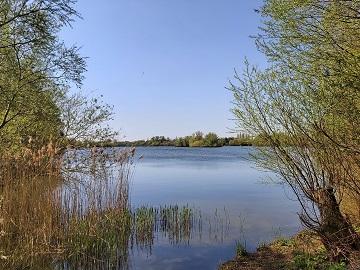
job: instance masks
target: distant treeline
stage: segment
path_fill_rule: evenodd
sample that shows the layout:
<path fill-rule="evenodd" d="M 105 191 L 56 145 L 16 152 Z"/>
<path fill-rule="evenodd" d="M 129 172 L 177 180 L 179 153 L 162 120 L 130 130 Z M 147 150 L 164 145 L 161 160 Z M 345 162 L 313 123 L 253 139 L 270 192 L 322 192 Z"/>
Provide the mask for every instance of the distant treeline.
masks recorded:
<path fill-rule="evenodd" d="M 95 146 L 104 147 L 147 146 L 163 146 L 186 147 L 211 147 L 234 146 L 261 146 L 265 144 L 264 141 L 260 135 L 256 136 L 252 136 L 247 134 L 240 133 L 235 137 L 226 137 L 220 138 L 217 134 L 212 132 L 205 134 L 202 132 L 198 131 L 189 136 L 181 137 L 177 137 L 173 139 L 163 136 L 155 136 L 151 138 L 146 140 L 126 141 L 118 141 L 110 140 L 99 142 L 78 142 L 78 146 L 83 146 L 88 147 Z"/>

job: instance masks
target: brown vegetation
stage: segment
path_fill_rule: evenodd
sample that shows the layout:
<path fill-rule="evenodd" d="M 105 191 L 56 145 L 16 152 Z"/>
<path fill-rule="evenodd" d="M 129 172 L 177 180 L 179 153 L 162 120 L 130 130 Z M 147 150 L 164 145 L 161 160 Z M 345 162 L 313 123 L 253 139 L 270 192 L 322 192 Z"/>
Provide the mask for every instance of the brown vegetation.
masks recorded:
<path fill-rule="evenodd" d="M 33 265 L 38 261 L 46 261 L 56 259 L 64 259 L 77 262 L 87 261 L 91 258 L 96 259 L 103 258 L 112 259 L 111 253 L 127 253 L 127 242 L 129 238 L 131 220 L 128 201 L 128 179 L 131 166 L 132 151 L 124 151 L 118 154 L 116 171 L 108 170 L 101 179 L 97 173 L 95 178 L 81 171 L 74 172 L 70 182 L 66 180 L 66 174 L 62 173 L 64 160 L 54 145 L 50 144 L 39 150 L 24 149 L 18 154 L 9 156 L 5 154 L 1 155 L 0 186 L 0 239 L 0 264 L 4 267 L 9 266 L 21 269 Z M 92 156 L 92 160 L 98 161 L 98 157 Z M 111 246 L 109 240 L 113 241 Z"/>

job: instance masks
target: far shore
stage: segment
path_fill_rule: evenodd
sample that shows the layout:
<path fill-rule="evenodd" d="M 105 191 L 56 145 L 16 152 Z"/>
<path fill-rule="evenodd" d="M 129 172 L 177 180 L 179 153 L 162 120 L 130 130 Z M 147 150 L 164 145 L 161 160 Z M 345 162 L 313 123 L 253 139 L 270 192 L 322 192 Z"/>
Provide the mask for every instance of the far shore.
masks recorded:
<path fill-rule="evenodd" d="M 190 136 L 181 137 L 177 137 L 173 139 L 163 136 L 155 136 L 149 139 L 138 140 L 132 141 L 123 141 L 111 140 L 90 142 L 86 141 L 77 141 L 70 143 L 76 147 L 127 147 L 156 147 L 163 146 L 170 147 L 209 148 L 214 148 L 226 146 L 260 146 L 264 144 L 263 140 L 261 135 L 253 136 L 246 134 L 241 133 L 234 137 L 219 137 L 217 134 L 210 132 L 207 134 L 198 131 Z"/>

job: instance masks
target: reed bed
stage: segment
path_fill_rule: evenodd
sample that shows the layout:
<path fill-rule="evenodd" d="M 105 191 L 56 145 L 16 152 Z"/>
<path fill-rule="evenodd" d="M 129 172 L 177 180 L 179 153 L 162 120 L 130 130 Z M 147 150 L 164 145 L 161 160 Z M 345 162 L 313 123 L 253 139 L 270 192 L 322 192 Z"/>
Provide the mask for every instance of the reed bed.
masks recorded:
<path fill-rule="evenodd" d="M 44 264 L 65 265 L 57 262 L 66 262 L 66 269 L 70 269 L 68 265 L 85 265 L 92 262 L 103 262 L 105 257 L 107 262 L 119 264 L 119 259 L 126 262 L 128 242 L 131 229 L 131 217 L 129 209 L 128 182 L 130 176 L 134 151 L 130 149 L 121 151 L 107 160 L 109 153 L 101 157 L 101 152 L 93 149 L 87 155 L 80 154 L 80 160 L 90 162 L 82 167 L 88 170 L 82 170 L 78 167 L 70 166 L 67 160 L 75 156 L 64 155 L 56 146 L 51 144 L 36 151 L 26 147 L 16 155 L 3 153 L 0 157 L 0 266 L 20 269 L 31 268 L 40 263 Z"/>
<path fill-rule="evenodd" d="M 187 243 L 191 238 L 195 228 L 201 228 L 193 210 L 188 207 L 169 206 L 156 208 L 146 207 L 131 210 L 129 199 L 129 181 L 132 175 L 134 163 L 134 149 L 111 150 L 107 149 L 67 149 L 65 152 L 52 143 L 38 150 L 25 148 L 16 154 L 0 153 L 0 268 L 21 269 L 120 269 L 129 269 L 129 252 L 134 246 L 151 251 L 156 233 L 162 233 L 172 244 Z"/>
<path fill-rule="evenodd" d="M 136 245 L 138 247 L 142 249 L 147 249 L 151 254 L 151 248 L 154 242 L 155 236 L 158 233 L 169 240 L 170 244 L 176 245 L 183 243 L 188 243 L 192 237 L 192 235 L 198 233 L 197 229 L 200 228 L 195 226 L 196 223 L 201 222 L 201 215 L 194 215 L 195 211 L 191 208 L 187 206 L 180 207 L 176 205 L 172 206 L 161 206 L 157 208 L 151 207 L 142 207 L 138 208 L 133 211 L 133 241 Z"/>

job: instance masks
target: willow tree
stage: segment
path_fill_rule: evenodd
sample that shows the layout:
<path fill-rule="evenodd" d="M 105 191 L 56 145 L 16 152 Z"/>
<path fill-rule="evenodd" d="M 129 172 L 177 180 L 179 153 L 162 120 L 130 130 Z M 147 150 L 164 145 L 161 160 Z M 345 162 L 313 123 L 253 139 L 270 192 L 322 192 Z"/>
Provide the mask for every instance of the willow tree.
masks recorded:
<path fill-rule="evenodd" d="M 60 112 L 56 104 L 56 98 L 71 84 L 80 85 L 85 69 L 85 60 L 79 55 L 77 47 L 67 47 L 58 37 L 58 33 L 64 26 L 69 25 L 77 14 L 73 8 L 74 0 L 51 0 L 39 1 L 19 0 L 15 1 L 1 0 L 0 5 L 0 129 L 0 138 L 3 146 L 14 146 L 28 136 L 42 138 L 59 135 L 60 123 Z"/>
<path fill-rule="evenodd" d="M 116 134 L 102 124 L 111 119 L 112 114 L 111 107 L 96 99 L 90 99 L 75 90 L 81 87 L 86 67 L 85 59 L 79 54 L 79 49 L 75 46 L 67 46 L 59 37 L 59 32 L 65 27 L 70 26 L 74 19 L 80 16 L 74 8 L 75 0 L 0 0 L 0 141 L 1 149 L 17 146 L 30 138 L 41 146 L 50 138 L 67 142 L 78 139 L 89 140 L 108 138 Z M 75 94 L 70 94 L 69 88 L 74 88 Z"/>
<path fill-rule="evenodd" d="M 350 259 L 352 252 L 360 250 L 360 240 L 349 220 L 342 211 L 341 204 L 344 194 L 355 196 L 360 195 L 360 93 L 359 89 L 360 65 L 360 24 L 360 1 L 289 1 L 267 0 L 260 11 L 264 21 L 261 34 L 256 37 L 258 47 L 268 58 L 271 67 L 264 71 L 259 71 L 247 65 L 243 75 L 235 74 L 236 81 L 229 85 L 234 94 L 235 100 L 234 113 L 238 119 L 239 127 L 254 135 L 259 134 L 265 139 L 268 147 L 261 147 L 255 157 L 259 165 L 276 172 L 294 191 L 303 209 L 300 217 L 304 224 L 318 233 L 333 259 Z"/>

